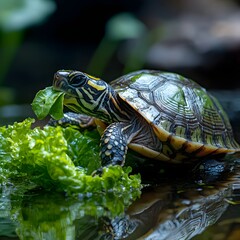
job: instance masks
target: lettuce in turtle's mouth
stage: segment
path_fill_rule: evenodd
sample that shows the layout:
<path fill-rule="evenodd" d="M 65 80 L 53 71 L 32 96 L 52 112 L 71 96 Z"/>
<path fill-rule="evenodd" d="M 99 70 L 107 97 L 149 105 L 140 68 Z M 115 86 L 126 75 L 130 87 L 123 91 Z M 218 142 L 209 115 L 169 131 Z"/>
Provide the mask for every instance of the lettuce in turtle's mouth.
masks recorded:
<path fill-rule="evenodd" d="M 64 91 L 60 89 L 56 89 L 53 87 L 47 87 L 44 89 L 39 91 L 36 95 L 32 103 L 32 108 L 34 112 L 38 119 L 43 119 L 49 115 L 53 118 L 57 120 L 61 119 L 63 116 L 63 106 L 65 105 L 71 109 L 76 112 L 78 112 L 79 111 L 74 108 L 72 108 L 72 104 L 68 103 L 73 103 L 74 101 L 72 100 L 79 98 L 74 95 Z M 74 105 L 79 105 L 77 104 L 73 104 Z"/>
<path fill-rule="evenodd" d="M 38 119 L 43 119 L 48 115 L 57 120 L 62 118 L 63 116 L 63 105 L 64 97 L 65 93 L 63 91 L 57 90 L 52 87 L 48 87 L 44 89 L 39 91 L 36 95 L 32 103 L 32 108 Z"/>

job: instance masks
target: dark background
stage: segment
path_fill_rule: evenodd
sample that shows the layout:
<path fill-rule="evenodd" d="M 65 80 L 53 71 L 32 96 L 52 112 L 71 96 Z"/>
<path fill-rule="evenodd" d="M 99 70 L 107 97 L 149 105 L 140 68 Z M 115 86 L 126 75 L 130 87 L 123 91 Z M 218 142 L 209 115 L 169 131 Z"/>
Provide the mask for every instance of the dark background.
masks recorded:
<path fill-rule="evenodd" d="M 14 91 L 13 103 L 31 103 L 37 91 L 51 85 L 53 74 L 59 69 L 77 69 L 101 77 L 107 81 L 114 79 L 126 72 L 143 68 L 157 69 L 176 72 L 192 78 L 208 89 L 237 90 L 240 86 L 239 76 L 240 68 L 240 9 L 239 1 L 209 0 L 194 1 L 180 0 L 116 0 L 112 1 L 102 0 L 56 0 L 56 10 L 41 23 L 28 27 L 24 31 L 24 36 L 9 67 L 2 86 L 10 88 Z M 106 35 L 106 23 L 120 13 L 128 13 L 145 26 L 145 31 L 137 37 L 118 40 L 108 39 L 104 49 L 106 54 L 113 43 L 117 46 L 106 63 L 105 68 L 99 71 L 97 64 L 102 62 L 101 57 L 93 66 L 89 67 L 93 57 Z"/>

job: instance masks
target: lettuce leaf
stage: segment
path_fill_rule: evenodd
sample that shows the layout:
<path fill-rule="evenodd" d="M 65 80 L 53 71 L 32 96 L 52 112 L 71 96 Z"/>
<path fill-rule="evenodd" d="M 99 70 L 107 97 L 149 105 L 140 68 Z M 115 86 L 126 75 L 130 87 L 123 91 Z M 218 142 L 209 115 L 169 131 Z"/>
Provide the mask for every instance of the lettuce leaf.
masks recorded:
<path fill-rule="evenodd" d="M 131 167 L 112 166 L 104 169 L 102 176 L 92 176 L 91 172 L 99 168 L 100 164 L 100 160 L 98 155 L 99 149 L 99 138 L 97 132 L 95 137 L 87 132 L 82 133 L 71 128 L 64 129 L 60 127 L 31 128 L 34 119 L 27 119 L 22 122 L 0 128 L 0 182 L 3 183 L 10 179 L 19 181 L 22 179 L 27 180 L 35 186 L 42 187 L 49 190 L 53 189 L 66 192 L 70 197 L 82 193 L 102 193 L 112 192 L 116 197 L 124 196 L 124 201 L 130 202 L 140 195 L 141 181 L 139 175 L 130 175 Z"/>
<path fill-rule="evenodd" d="M 32 108 L 38 119 L 43 119 L 49 114 L 53 118 L 57 120 L 63 117 L 63 106 L 64 94 L 63 92 L 54 90 L 53 87 L 47 87 L 44 89 L 39 91 L 36 95 L 32 103 Z"/>

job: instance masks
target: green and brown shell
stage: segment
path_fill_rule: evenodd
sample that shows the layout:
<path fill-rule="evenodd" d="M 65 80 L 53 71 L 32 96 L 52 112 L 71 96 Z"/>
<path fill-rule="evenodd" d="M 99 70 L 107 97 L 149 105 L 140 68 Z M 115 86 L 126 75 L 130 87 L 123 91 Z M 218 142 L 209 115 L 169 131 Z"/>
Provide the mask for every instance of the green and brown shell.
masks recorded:
<path fill-rule="evenodd" d="M 240 150 L 238 144 L 234 139 L 233 132 L 228 117 L 217 100 L 203 88 L 193 81 L 173 73 L 167 73 L 151 70 L 143 70 L 131 73 L 117 79 L 110 84 L 120 96 L 125 101 L 133 108 L 144 117 L 154 130 L 155 133 L 163 144 L 162 150 L 160 154 L 156 154 L 155 158 L 178 163 L 185 161 L 191 161 L 200 157 L 215 155 L 223 153 L 235 152 Z M 148 146 L 134 146 L 133 144 L 132 148 L 146 155 Z M 129 147 L 132 147 L 130 142 Z"/>

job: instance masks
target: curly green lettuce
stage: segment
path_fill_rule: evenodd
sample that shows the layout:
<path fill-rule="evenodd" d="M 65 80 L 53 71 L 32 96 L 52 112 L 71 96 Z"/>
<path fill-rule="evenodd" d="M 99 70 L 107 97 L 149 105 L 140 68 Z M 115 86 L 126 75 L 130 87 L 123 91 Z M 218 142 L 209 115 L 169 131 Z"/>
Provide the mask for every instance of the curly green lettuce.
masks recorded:
<path fill-rule="evenodd" d="M 86 131 L 82 133 L 71 128 L 51 127 L 49 126 L 42 129 L 38 127 L 32 128 L 33 119 L 26 119 L 25 121 L 4 127 L 0 127 L 0 181 L 3 182 L 9 179 L 21 179 L 28 180 L 38 186 L 48 189 L 55 189 L 59 191 L 64 191 L 70 195 L 85 193 L 97 193 L 112 192 L 118 196 L 124 196 L 130 200 L 135 199 L 140 193 L 141 184 L 139 175 L 130 175 L 131 169 L 118 166 L 114 166 L 104 169 L 102 176 L 92 176 L 91 173 L 100 167 L 100 160 L 98 155 L 99 151 L 99 138 L 96 132 L 94 133 Z"/>

